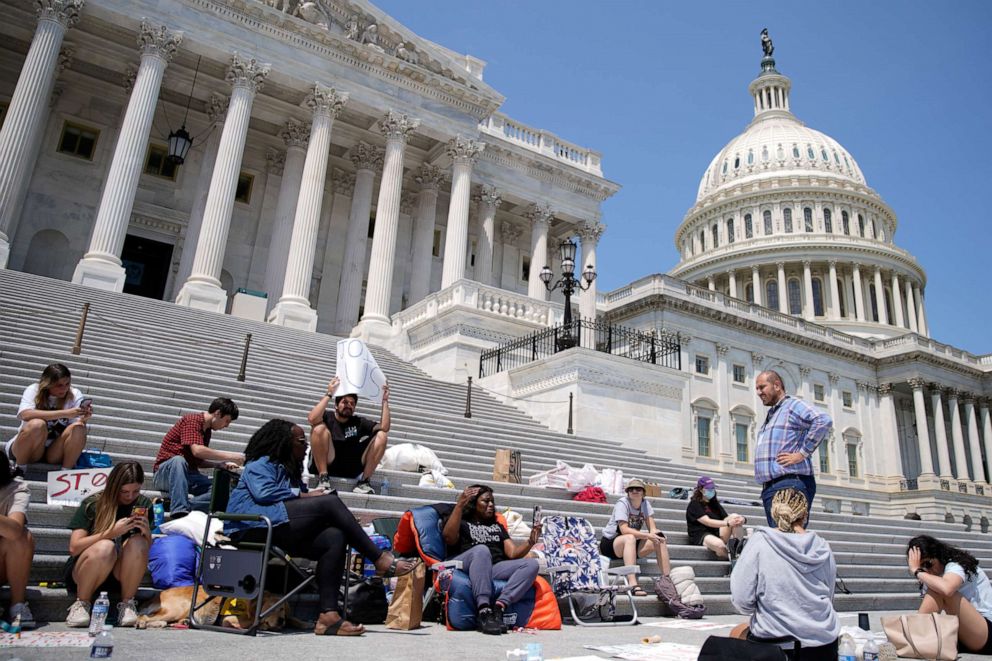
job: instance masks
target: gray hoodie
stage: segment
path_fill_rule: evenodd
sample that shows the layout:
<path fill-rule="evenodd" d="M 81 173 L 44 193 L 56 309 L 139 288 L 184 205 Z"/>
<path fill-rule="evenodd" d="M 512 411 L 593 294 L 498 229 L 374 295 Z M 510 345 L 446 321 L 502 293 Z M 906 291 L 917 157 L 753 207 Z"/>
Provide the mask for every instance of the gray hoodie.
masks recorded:
<path fill-rule="evenodd" d="M 835 559 L 827 542 L 814 533 L 783 533 L 775 529 L 757 528 L 737 561 L 731 577 L 732 602 L 740 613 L 751 616 L 750 628 L 754 636 L 765 638 L 793 636 L 806 646 L 818 646 L 832 643 L 839 636 L 840 626 L 832 604 L 836 575 Z"/>

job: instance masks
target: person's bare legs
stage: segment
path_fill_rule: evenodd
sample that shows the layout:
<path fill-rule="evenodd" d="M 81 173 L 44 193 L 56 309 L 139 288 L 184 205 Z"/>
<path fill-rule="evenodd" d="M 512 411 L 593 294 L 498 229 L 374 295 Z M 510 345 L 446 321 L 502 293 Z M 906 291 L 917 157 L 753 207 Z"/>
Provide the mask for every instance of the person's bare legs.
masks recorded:
<path fill-rule="evenodd" d="M 334 450 L 329 429 L 324 423 L 320 423 L 312 428 L 310 437 L 311 447 L 311 454 L 318 476 L 328 472 L 328 466 L 333 462 L 334 456 Z"/>
<path fill-rule="evenodd" d="M 139 586 L 148 566 L 149 544 L 143 536 L 135 535 L 125 541 L 119 557 L 113 567 L 113 574 L 121 585 L 121 601 L 127 601 L 135 597 Z"/>
<path fill-rule="evenodd" d="M 959 624 L 958 631 L 958 638 L 965 648 L 971 651 L 983 649 L 988 639 L 988 626 L 985 619 L 959 591 L 947 597 L 943 597 L 930 590 L 924 597 L 918 612 L 923 614 L 944 612 L 958 617 Z"/>
<path fill-rule="evenodd" d="M 57 464 L 61 463 L 64 469 L 70 469 L 74 468 L 85 446 L 86 440 L 86 427 L 84 423 L 79 422 L 69 425 L 57 439 L 45 450 L 45 459 L 47 463 Z"/>
<path fill-rule="evenodd" d="M 617 536 L 613 541 L 614 554 L 622 558 L 625 566 L 637 566 L 637 540 L 632 534 L 623 534 Z M 638 585 L 636 576 L 632 574 L 626 577 L 628 585 L 636 587 Z"/>
<path fill-rule="evenodd" d="M 26 601 L 26 587 L 28 582 L 35 546 L 34 538 L 27 529 L 23 528 L 20 534 L 15 537 L 4 537 L 0 543 L 0 569 L 3 573 L 0 577 L 0 583 L 7 581 L 10 586 L 10 604 L 16 604 Z"/>
<path fill-rule="evenodd" d="M 724 560 L 729 558 L 729 551 L 726 544 L 726 540 L 723 537 L 723 531 L 727 530 L 729 535 L 729 528 L 725 527 L 720 529 L 720 538 L 712 534 L 707 534 L 703 539 L 703 546 L 717 555 L 717 557 Z"/>
<path fill-rule="evenodd" d="M 658 567 L 663 576 L 668 576 L 670 573 L 670 562 L 666 539 L 662 538 L 660 541 L 654 542 L 648 541 L 640 550 L 639 557 L 647 557 L 654 554 L 656 557 Z"/>
<path fill-rule="evenodd" d="M 368 480 L 372 476 L 383 458 L 387 446 L 388 434 L 382 430 L 377 433 L 363 453 L 361 460 L 363 465 L 362 480 Z"/>
<path fill-rule="evenodd" d="M 113 541 L 109 540 L 102 540 L 93 544 L 81 553 L 73 569 L 72 577 L 77 586 L 77 599 L 92 603 L 93 595 L 97 587 L 105 581 L 112 571 L 117 560 L 117 553 Z"/>
<path fill-rule="evenodd" d="M 47 422 L 43 420 L 36 419 L 27 421 L 12 442 L 11 447 L 11 454 L 18 465 L 25 465 L 41 461 L 45 454 L 45 444 L 48 434 Z"/>

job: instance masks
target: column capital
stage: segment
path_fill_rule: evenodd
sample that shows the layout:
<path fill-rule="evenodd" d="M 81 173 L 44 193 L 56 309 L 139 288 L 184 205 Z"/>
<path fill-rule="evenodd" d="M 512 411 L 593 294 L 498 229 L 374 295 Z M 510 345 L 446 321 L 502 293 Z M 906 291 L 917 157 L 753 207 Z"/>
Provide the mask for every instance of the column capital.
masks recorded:
<path fill-rule="evenodd" d="M 517 225 L 508 221 L 503 221 L 500 227 L 500 231 L 504 242 L 512 244 L 516 242 L 522 235 L 522 229 Z"/>
<path fill-rule="evenodd" d="M 956 401 L 959 399 L 963 392 L 955 388 L 947 388 L 946 392 L 949 401 L 953 400 Z"/>
<path fill-rule="evenodd" d="M 534 226 L 542 224 L 547 228 L 550 224 L 553 213 L 549 205 L 545 203 L 533 203 L 524 211 L 524 216 L 529 219 Z"/>
<path fill-rule="evenodd" d="M 828 262 L 828 266 L 831 268 L 836 269 L 838 261 L 837 259 L 829 259 Z"/>
<path fill-rule="evenodd" d="M 915 391 L 923 391 L 926 385 L 925 379 L 918 377 L 913 377 L 908 380 L 909 386 Z"/>
<path fill-rule="evenodd" d="M 809 269 L 811 266 L 812 262 L 813 261 L 809 259 L 805 259 L 801 261 L 804 268 L 805 269 Z"/>
<path fill-rule="evenodd" d="M 207 102 L 206 112 L 211 123 L 222 122 L 226 114 L 229 104 L 229 96 L 214 92 L 210 96 Z"/>
<path fill-rule="evenodd" d="M 285 163 L 285 152 L 271 148 L 266 149 L 266 161 L 267 171 L 281 177 Z"/>
<path fill-rule="evenodd" d="M 785 266 L 785 262 L 783 261 L 779 261 L 775 262 L 777 269 L 783 270 Z"/>
<path fill-rule="evenodd" d="M 452 158 L 455 163 L 472 163 L 485 148 L 486 143 L 458 136 L 448 141 L 446 147 L 446 153 Z"/>
<path fill-rule="evenodd" d="M 444 173 L 440 168 L 434 165 L 425 163 L 421 165 L 417 173 L 414 178 L 416 182 L 420 185 L 421 190 L 431 190 L 436 192 L 439 188 L 444 178 Z"/>
<path fill-rule="evenodd" d="M 855 261 L 850 263 L 853 270 L 856 270 L 860 272 L 860 269 L 862 265 L 858 262 Z"/>
<path fill-rule="evenodd" d="M 278 134 L 283 140 L 287 147 L 298 147 L 305 148 L 308 143 L 310 135 L 310 126 L 293 118 L 289 118 L 286 122 Z"/>
<path fill-rule="evenodd" d="M 389 110 L 377 123 L 378 128 L 385 136 L 387 140 L 401 140 L 405 142 L 409 133 L 419 127 L 421 120 L 409 117 L 408 115 L 391 110 Z"/>
<path fill-rule="evenodd" d="M 961 401 L 967 406 L 973 406 L 976 401 L 976 397 L 971 393 L 961 392 L 960 397 Z"/>
<path fill-rule="evenodd" d="M 799 368 L 799 372 L 802 377 L 807 377 L 809 376 L 811 372 L 811 368 L 807 366 L 800 366 Z"/>
<path fill-rule="evenodd" d="M 596 245 L 605 231 L 606 225 L 596 220 L 588 220 L 577 226 L 577 231 L 583 243 L 589 242 Z"/>
<path fill-rule="evenodd" d="M 84 4 L 84 0 L 35 0 L 35 6 L 37 15 L 39 20 L 50 20 L 55 21 L 61 24 L 66 28 L 71 28 L 74 24 L 78 22 L 80 12 Z"/>
<path fill-rule="evenodd" d="M 931 382 L 926 385 L 930 391 L 932 395 L 942 395 L 944 389 L 942 385 L 936 382 Z"/>
<path fill-rule="evenodd" d="M 384 154 L 382 149 L 360 140 L 351 150 L 351 159 L 357 170 L 376 170 L 381 168 Z"/>
<path fill-rule="evenodd" d="M 160 58 L 167 63 L 171 61 L 183 38 L 183 32 L 170 31 L 165 25 L 156 25 L 143 19 L 138 30 L 137 43 L 142 56 L 152 56 Z"/>
<path fill-rule="evenodd" d="M 253 94 L 260 90 L 271 68 L 269 64 L 260 63 L 254 58 L 242 57 L 239 53 L 234 53 L 224 79 L 235 88 L 245 88 Z"/>
<path fill-rule="evenodd" d="M 860 391 L 867 391 L 870 385 L 868 382 L 860 380 L 856 380 L 856 388 Z"/>
<path fill-rule="evenodd" d="M 757 265 L 752 265 L 751 269 L 752 273 L 752 274 L 756 275 L 760 273 L 760 267 Z"/>
<path fill-rule="evenodd" d="M 335 195 L 339 194 L 348 197 L 352 197 L 355 184 L 355 174 L 347 172 L 335 167 L 332 171 L 332 189 Z"/>
<path fill-rule="evenodd" d="M 127 96 L 130 96 L 135 82 L 138 70 L 138 66 L 130 62 L 126 67 L 122 75 L 122 85 Z"/>
<path fill-rule="evenodd" d="M 878 393 L 883 396 L 887 396 L 891 394 L 893 387 L 893 383 L 880 383 L 878 386 Z"/>
<path fill-rule="evenodd" d="M 717 352 L 719 356 L 726 356 L 730 349 L 730 345 L 720 343 L 716 343 L 715 347 Z"/>
<path fill-rule="evenodd" d="M 502 192 L 494 187 L 489 185 L 482 185 L 479 194 L 479 200 L 484 204 L 490 205 L 496 208 L 500 207 L 502 203 Z"/>
<path fill-rule="evenodd" d="M 976 401 L 980 409 L 989 409 L 990 406 L 992 406 L 992 398 L 986 397 L 979 397 Z"/>
<path fill-rule="evenodd" d="M 832 372 L 828 372 L 828 378 L 829 382 L 833 385 L 836 385 L 839 381 L 840 375 L 837 374 Z"/>
<path fill-rule="evenodd" d="M 401 194 L 400 203 L 400 213 L 408 216 L 412 215 L 417 203 L 417 194 L 408 190 L 403 190 Z"/>
<path fill-rule="evenodd" d="M 335 118 L 339 115 L 349 97 L 348 93 L 340 92 L 331 87 L 324 86 L 319 83 L 315 82 L 302 103 L 316 115 L 325 115 Z"/>

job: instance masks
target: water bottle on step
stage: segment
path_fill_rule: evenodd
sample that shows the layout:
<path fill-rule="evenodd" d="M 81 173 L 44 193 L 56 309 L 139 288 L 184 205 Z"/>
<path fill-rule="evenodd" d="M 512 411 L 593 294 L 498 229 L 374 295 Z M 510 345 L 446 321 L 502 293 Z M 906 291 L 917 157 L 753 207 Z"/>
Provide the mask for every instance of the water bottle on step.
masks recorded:
<path fill-rule="evenodd" d="M 94 602 L 91 613 L 89 629 L 89 637 L 95 637 L 101 632 L 107 617 L 109 611 L 110 603 L 107 591 L 102 591 L 98 599 Z"/>
<path fill-rule="evenodd" d="M 112 626 L 104 626 L 100 633 L 95 637 L 91 647 L 90 657 L 103 659 L 112 657 L 114 643 L 112 635 Z"/>
<path fill-rule="evenodd" d="M 850 635 L 845 633 L 840 638 L 838 649 L 838 661 L 857 661 L 856 648 L 855 641 Z"/>

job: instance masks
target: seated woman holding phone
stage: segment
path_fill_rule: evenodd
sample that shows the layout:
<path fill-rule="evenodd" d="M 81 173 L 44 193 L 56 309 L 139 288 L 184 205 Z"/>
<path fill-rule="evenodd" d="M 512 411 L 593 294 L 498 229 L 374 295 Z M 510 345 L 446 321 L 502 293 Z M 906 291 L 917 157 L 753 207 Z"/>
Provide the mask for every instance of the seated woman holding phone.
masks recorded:
<path fill-rule="evenodd" d="M 8 444 L 7 453 L 14 466 L 14 474 L 18 476 L 20 467 L 33 463 L 43 462 L 53 464 L 61 464 L 64 469 L 73 469 L 86 444 L 86 423 L 92 415 L 92 400 L 71 385 L 71 373 L 65 365 L 53 362 L 44 369 L 38 382 L 30 385 L 24 390 L 17 414 L 21 423 L 16 437 Z"/>
<path fill-rule="evenodd" d="M 478 629 L 486 634 L 497 635 L 506 632 L 503 615 L 506 608 L 522 598 L 532 585 L 539 571 L 538 559 L 526 556 L 541 536 L 540 508 L 535 508 L 534 524 L 527 542 L 517 543 L 511 540 L 507 530 L 497 521 L 493 490 L 485 485 L 470 485 L 460 494 L 455 507 L 443 526 L 443 538 L 448 547 L 457 550 L 458 554 L 448 560 L 460 560 L 471 582 L 473 596 L 476 600 Z M 493 580 L 508 581 L 493 601 Z"/>
<path fill-rule="evenodd" d="M 138 616 L 135 596 L 147 568 L 151 536 L 151 501 L 140 493 L 145 475 L 139 462 L 127 461 L 115 466 L 110 473 L 105 489 L 86 498 L 77 509 L 68 526 L 72 531 L 69 542 L 70 557 L 65 565 L 65 581 L 70 592 L 76 591 L 77 599 L 70 607 L 66 622 L 68 627 L 89 627 L 93 595 L 101 588 L 109 592 L 118 585 L 122 600 L 118 605 L 117 627 L 134 627 Z"/>

